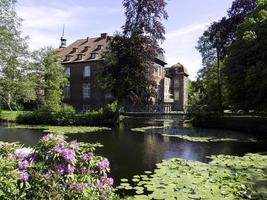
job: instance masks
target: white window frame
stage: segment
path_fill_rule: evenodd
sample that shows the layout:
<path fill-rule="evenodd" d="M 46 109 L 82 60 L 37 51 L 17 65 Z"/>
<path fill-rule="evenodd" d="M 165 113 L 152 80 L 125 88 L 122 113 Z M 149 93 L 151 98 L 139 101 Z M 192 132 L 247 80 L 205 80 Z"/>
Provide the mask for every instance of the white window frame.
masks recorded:
<path fill-rule="evenodd" d="M 65 73 L 66 77 L 68 77 L 69 78 L 71 74 L 70 67 L 71 66 L 65 66 Z"/>
<path fill-rule="evenodd" d="M 72 56 L 70 55 L 66 55 L 66 61 L 70 61 Z"/>
<path fill-rule="evenodd" d="M 96 59 L 96 53 L 91 53 L 90 58 L 91 59 Z"/>
<path fill-rule="evenodd" d="M 82 54 L 78 54 L 78 58 L 76 59 L 81 60 L 83 59 L 83 55 Z"/>
<path fill-rule="evenodd" d="M 91 98 L 91 88 L 90 83 L 83 83 L 83 97 L 84 99 L 89 98 Z"/>
<path fill-rule="evenodd" d="M 84 69 L 83 76 L 86 77 L 90 77 L 91 75 L 91 67 L 87 65 L 87 66 L 84 67 Z"/>

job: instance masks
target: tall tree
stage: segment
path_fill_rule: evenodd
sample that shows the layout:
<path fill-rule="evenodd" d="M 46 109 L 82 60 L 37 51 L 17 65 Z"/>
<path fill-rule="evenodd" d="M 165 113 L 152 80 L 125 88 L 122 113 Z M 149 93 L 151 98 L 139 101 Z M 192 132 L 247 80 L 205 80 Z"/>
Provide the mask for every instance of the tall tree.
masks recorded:
<path fill-rule="evenodd" d="M 236 41 L 231 45 L 229 55 L 227 59 L 225 72 L 227 76 L 228 84 L 230 92 L 230 99 L 236 109 L 241 109 L 247 111 L 251 110 L 258 111 L 263 111 L 267 112 L 267 92 L 267 84 L 266 80 L 267 74 L 267 47 L 266 49 L 267 41 L 267 1 L 260 1 L 259 5 L 250 17 L 245 20 L 238 29 Z"/>
<path fill-rule="evenodd" d="M 31 74 L 29 75 L 35 83 L 35 90 L 38 104 L 45 107 L 49 111 L 55 111 L 59 110 L 62 102 L 63 94 L 63 90 L 64 86 L 68 83 L 67 78 L 66 78 L 63 65 L 60 64 L 58 54 L 49 47 L 39 49 L 32 53 L 32 61 L 30 64 Z"/>
<path fill-rule="evenodd" d="M 115 35 L 110 44 L 110 46 L 105 56 L 106 68 L 104 71 L 104 77 L 109 80 L 110 80 L 109 85 L 114 96 L 120 104 L 125 100 L 133 100 L 137 101 L 141 104 L 148 104 L 151 96 L 155 95 L 155 89 L 156 85 L 152 76 L 154 69 L 155 58 L 164 51 L 159 47 L 159 42 L 164 40 L 164 34 L 165 32 L 164 27 L 161 21 L 168 18 L 165 8 L 166 4 L 165 0 L 124 0 L 123 5 L 126 9 L 125 13 L 126 19 L 122 34 L 119 33 Z"/>
<path fill-rule="evenodd" d="M 17 16 L 16 11 L 16 0 L 0 0 L 0 93 L 1 101 L 5 103 L 11 110 L 13 105 L 14 107 L 19 101 L 23 101 L 22 102 L 31 100 L 35 98 L 31 85 L 31 83 L 27 78 L 26 74 L 27 74 L 26 68 L 27 64 L 28 53 L 27 48 L 27 38 L 22 38 L 20 29 L 21 25 L 21 19 Z"/>
<path fill-rule="evenodd" d="M 215 66 L 213 65 L 216 61 L 217 65 L 217 71 L 216 75 L 217 85 L 217 105 L 218 105 L 217 109 L 219 113 L 223 113 L 222 77 L 221 70 L 221 64 L 224 60 L 228 53 L 229 48 L 236 38 L 237 31 L 239 27 L 245 19 L 245 18 L 251 14 L 257 5 L 258 1 L 256 0 L 237 0 L 233 2 L 232 7 L 228 11 L 228 17 L 223 17 L 219 22 L 213 22 L 209 28 L 204 32 L 203 36 L 199 38 L 197 49 L 201 52 L 204 67 Z"/>

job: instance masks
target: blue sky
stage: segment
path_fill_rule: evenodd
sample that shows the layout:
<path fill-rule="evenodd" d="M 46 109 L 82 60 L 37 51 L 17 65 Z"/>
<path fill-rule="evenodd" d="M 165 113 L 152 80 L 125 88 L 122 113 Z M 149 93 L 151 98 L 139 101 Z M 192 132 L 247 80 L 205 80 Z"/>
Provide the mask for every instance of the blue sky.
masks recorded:
<path fill-rule="evenodd" d="M 22 29 L 24 34 L 30 36 L 29 44 L 31 50 L 46 46 L 59 47 L 59 38 L 61 37 L 63 24 L 65 24 L 65 34 L 68 44 L 78 39 L 97 36 L 106 31 L 110 36 L 124 24 L 124 8 L 122 7 L 121 0 L 31 0 L 18 0 L 18 5 L 17 9 L 19 17 L 23 18 Z M 189 72 L 191 79 L 195 79 L 197 72 L 201 67 L 201 58 L 199 54 L 195 49 L 198 39 L 210 23 L 217 20 L 226 15 L 226 11 L 231 5 L 234 0 L 167 0 L 168 5 L 167 10 L 169 17 L 168 21 L 164 22 L 166 30 L 166 40 L 162 45 L 165 51 L 165 55 L 168 67 L 179 62 L 186 66 Z"/>

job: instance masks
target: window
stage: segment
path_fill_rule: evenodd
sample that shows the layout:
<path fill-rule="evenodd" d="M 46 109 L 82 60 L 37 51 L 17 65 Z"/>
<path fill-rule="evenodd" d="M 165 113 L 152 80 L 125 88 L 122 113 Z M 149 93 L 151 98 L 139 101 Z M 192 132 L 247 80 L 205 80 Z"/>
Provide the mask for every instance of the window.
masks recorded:
<path fill-rule="evenodd" d="M 66 61 L 70 61 L 71 59 L 71 55 L 66 55 Z"/>
<path fill-rule="evenodd" d="M 65 74 L 69 79 L 70 75 L 70 68 L 71 67 L 67 66 L 65 68 Z"/>
<path fill-rule="evenodd" d="M 103 45 L 97 45 L 96 51 L 97 49 L 97 51 L 101 50 L 102 46 Z"/>
<path fill-rule="evenodd" d="M 88 50 L 90 47 L 89 46 L 85 46 L 84 48 L 84 52 L 88 51 Z"/>
<path fill-rule="evenodd" d="M 64 98 L 70 98 L 70 86 L 65 86 L 64 89 Z"/>
<path fill-rule="evenodd" d="M 158 66 L 158 77 L 162 76 L 161 75 L 161 68 L 162 67 Z"/>
<path fill-rule="evenodd" d="M 179 95 L 180 97 L 179 92 L 179 90 L 175 91 L 174 92 L 174 100 L 179 101 Z"/>
<path fill-rule="evenodd" d="M 90 83 L 84 83 L 83 86 L 83 98 L 90 98 L 91 94 L 91 92 Z"/>
<path fill-rule="evenodd" d="M 179 80 L 180 79 L 174 78 L 174 86 L 175 88 L 179 88 L 180 87 Z"/>
<path fill-rule="evenodd" d="M 90 66 L 85 66 L 84 71 L 84 77 L 90 77 L 91 75 L 91 70 Z"/>
<path fill-rule="evenodd" d="M 82 60 L 83 56 L 82 54 L 78 54 L 78 55 L 77 59 L 80 60 Z"/>
<path fill-rule="evenodd" d="M 96 57 L 96 53 L 91 53 L 90 59 L 95 59 Z"/>

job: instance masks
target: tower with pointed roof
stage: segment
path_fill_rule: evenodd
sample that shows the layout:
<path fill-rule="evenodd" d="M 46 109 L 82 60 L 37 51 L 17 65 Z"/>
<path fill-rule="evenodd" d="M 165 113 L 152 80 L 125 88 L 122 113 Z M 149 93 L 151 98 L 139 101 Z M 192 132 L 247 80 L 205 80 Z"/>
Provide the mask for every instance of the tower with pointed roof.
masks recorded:
<path fill-rule="evenodd" d="M 61 38 L 60 39 L 60 44 L 59 48 L 66 48 L 67 43 L 67 39 L 65 38 L 64 37 L 65 31 L 65 27 L 63 24 L 63 29 Z"/>

